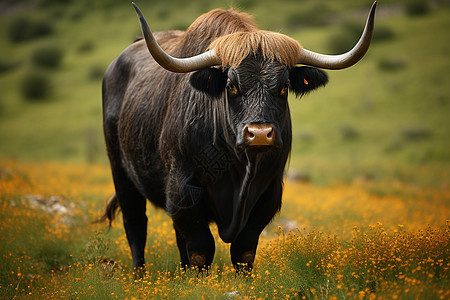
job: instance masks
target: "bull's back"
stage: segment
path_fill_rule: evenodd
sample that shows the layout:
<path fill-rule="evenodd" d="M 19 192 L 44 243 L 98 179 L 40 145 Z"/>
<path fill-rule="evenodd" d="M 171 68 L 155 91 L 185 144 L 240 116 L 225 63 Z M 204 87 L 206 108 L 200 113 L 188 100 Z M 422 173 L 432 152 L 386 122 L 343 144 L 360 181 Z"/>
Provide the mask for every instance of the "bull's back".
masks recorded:
<path fill-rule="evenodd" d="M 163 74 L 167 72 L 158 65 L 149 53 L 144 40 L 138 39 L 128 47 L 110 64 L 105 72 L 102 85 L 103 107 L 103 113 L 106 120 L 118 117 L 123 102 L 127 97 L 134 95 L 140 98 L 145 92 L 148 100 L 152 101 L 151 97 L 148 93 L 149 88 L 156 84 Z M 178 44 L 178 40 L 184 32 L 178 31 L 167 31 L 163 32 L 155 33 L 155 37 L 163 48 L 170 49 Z"/>

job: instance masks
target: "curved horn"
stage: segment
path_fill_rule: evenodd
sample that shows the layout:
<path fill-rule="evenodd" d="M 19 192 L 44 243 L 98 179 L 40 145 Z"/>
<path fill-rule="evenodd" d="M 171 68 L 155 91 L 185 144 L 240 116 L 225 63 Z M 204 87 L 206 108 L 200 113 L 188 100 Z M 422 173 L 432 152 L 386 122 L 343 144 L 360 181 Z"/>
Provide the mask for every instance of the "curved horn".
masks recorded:
<path fill-rule="evenodd" d="M 375 11 L 377 2 L 375 1 L 372 6 L 368 16 L 364 30 L 357 44 L 349 52 L 339 55 L 326 55 L 313 52 L 303 48 L 300 53 L 299 63 L 325 69 L 330 69 L 335 70 L 347 68 L 355 64 L 364 56 L 368 49 L 371 42 L 373 32 Z"/>
<path fill-rule="evenodd" d="M 148 24 L 139 8 L 132 2 L 140 21 L 142 32 L 146 42 L 148 49 L 156 62 L 166 69 L 173 72 L 184 73 L 193 71 L 215 65 L 221 65 L 221 60 L 217 56 L 213 50 L 210 50 L 198 55 L 188 58 L 175 58 L 166 53 L 157 43 L 150 29 Z"/>

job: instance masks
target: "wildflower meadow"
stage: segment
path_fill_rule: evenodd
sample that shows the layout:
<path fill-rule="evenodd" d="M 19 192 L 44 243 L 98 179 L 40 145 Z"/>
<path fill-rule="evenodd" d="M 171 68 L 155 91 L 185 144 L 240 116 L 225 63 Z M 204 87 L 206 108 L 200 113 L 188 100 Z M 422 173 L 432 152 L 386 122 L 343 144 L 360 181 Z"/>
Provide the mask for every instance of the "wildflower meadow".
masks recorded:
<path fill-rule="evenodd" d="M 216 256 L 211 270 L 200 274 L 195 270 L 184 271 L 180 266 L 175 237 L 170 219 L 163 211 L 148 207 L 149 225 L 146 257 L 148 262 L 146 275 L 141 279 L 134 281 L 129 250 L 120 218 L 108 229 L 107 223 L 95 223 L 113 189 L 108 167 L 101 165 L 73 165 L 57 163 L 19 163 L 12 160 L 2 160 L 0 164 L 0 232 L 2 239 L 0 247 L 0 298 L 5 299 L 68 299 L 177 299 L 181 298 L 202 299 L 448 299 L 450 295 L 449 257 L 450 251 L 449 190 L 442 187 L 424 189 L 398 182 L 381 183 L 364 180 L 356 180 L 350 184 L 337 184 L 324 187 L 288 180 L 285 184 L 284 206 L 281 212 L 262 235 L 254 269 L 251 274 L 236 275 L 229 258 L 229 245 L 221 242 L 213 225 L 216 241 Z"/>

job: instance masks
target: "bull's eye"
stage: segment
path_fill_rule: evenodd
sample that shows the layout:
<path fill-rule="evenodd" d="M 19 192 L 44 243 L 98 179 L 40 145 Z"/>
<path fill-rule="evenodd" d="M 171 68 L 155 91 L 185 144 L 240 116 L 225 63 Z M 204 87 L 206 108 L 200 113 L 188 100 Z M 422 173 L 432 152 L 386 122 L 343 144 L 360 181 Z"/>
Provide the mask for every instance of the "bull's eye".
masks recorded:
<path fill-rule="evenodd" d="M 280 95 L 284 97 L 288 95 L 288 86 L 285 86 L 281 89 L 280 94 Z"/>
<path fill-rule="evenodd" d="M 228 90 L 230 94 L 235 96 L 238 95 L 239 92 L 237 88 L 234 84 L 230 82 L 228 85 Z"/>

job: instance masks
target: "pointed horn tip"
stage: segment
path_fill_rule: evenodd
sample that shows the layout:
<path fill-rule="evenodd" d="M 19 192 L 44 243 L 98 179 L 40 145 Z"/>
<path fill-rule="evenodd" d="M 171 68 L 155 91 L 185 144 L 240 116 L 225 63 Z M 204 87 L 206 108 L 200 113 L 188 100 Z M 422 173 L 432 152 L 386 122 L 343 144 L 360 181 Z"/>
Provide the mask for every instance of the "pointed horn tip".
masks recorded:
<path fill-rule="evenodd" d="M 139 17 L 143 16 L 142 15 L 142 13 L 137 5 L 133 2 L 131 2 L 131 3 Z"/>
<path fill-rule="evenodd" d="M 374 1 L 371 8 L 367 19 L 366 26 L 368 26 L 373 29 L 374 24 L 375 20 L 375 13 L 377 5 L 377 1 Z"/>
<path fill-rule="evenodd" d="M 373 15 L 375 12 L 377 5 L 377 1 L 374 1 L 371 8 L 370 13 L 370 15 Z"/>
<path fill-rule="evenodd" d="M 358 62 L 365 54 L 371 42 L 375 20 L 375 12 L 378 1 L 374 1 L 371 7 L 364 29 L 363 34 L 355 47 L 348 52 L 340 55 L 324 55 L 310 51 L 306 49 L 302 48 L 301 54 L 304 58 L 300 58 L 298 63 L 309 65 L 332 70 L 336 70 L 348 68 Z"/>

